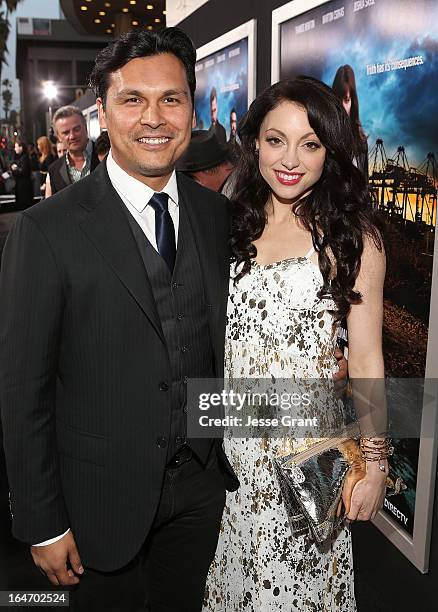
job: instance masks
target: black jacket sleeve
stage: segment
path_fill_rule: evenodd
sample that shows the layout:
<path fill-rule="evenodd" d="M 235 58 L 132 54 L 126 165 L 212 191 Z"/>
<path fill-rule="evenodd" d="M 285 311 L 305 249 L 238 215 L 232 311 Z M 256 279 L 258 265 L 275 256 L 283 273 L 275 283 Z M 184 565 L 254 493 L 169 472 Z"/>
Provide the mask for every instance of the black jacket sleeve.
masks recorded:
<path fill-rule="evenodd" d="M 58 347 L 61 328 L 64 295 L 59 271 L 49 242 L 33 218 L 24 213 L 9 234 L 4 251 L 0 276 L 0 404 L 4 437 L 4 446 L 10 490 L 11 512 L 13 516 L 13 535 L 23 541 L 30 543 L 40 542 L 64 532 L 69 525 L 61 488 L 56 443 L 55 407 Z"/>

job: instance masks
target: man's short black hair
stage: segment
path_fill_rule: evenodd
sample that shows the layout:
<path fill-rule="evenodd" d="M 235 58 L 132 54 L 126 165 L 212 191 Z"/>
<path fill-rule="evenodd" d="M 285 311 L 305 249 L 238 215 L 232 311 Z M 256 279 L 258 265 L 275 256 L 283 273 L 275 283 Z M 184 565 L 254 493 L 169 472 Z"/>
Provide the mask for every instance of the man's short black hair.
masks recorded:
<path fill-rule="evenodd" d="M 89 78 L 89 87 L 94 90 L 96 97 L 100 97 L 105 105 L 107 91 L 109 86 L 108 76 L 125 65 L 132 59 L 170 53 L 176 56 L 184 65 L 193 104 L 196 85 L 195 69 L 196 55 L 196 50 L 190 38 L 179 28 L 170 27 L 154 32 L 139 30 L 134 30 L 128 33 L 124 33 L 117 39 L 109 44 L 97 54 L 94 67 Z"/>

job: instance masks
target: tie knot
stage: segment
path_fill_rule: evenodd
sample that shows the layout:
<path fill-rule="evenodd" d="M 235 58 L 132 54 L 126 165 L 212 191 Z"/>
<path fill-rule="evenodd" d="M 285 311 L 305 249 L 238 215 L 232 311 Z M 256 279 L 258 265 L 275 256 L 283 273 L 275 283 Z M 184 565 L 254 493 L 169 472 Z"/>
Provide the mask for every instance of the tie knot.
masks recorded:
<path fill-rule="evenodd" d="M 168 211 L 168 194 L 163 192 L 156 192 L 152 197 L 148 203 L 153 207 L 156 212 L 161 212 Z"/>

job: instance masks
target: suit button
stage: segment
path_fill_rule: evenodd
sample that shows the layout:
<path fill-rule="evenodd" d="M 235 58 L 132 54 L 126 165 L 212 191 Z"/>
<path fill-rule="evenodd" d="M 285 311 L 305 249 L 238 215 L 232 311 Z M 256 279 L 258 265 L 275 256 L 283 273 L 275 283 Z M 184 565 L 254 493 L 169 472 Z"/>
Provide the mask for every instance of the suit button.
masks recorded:
<path fill-rule="evenodd" d="M 178 313 L 176 317 L 178 321 L 179 321 L 183 320 L 184 316 L 184 314 L 182 313 Z"/>
<path fill-rule="evenodd" d="M 182 346 L 180 349 L 182 353 L 186 353 L 188 351 L 188 347 L 186 346 Z"/>
<path fill-rule="evenodd" d="M 188 376 L 184 376 L 182 380 L 185 385 L 189 384 L 188 383 Z"/>
<path fill-rule="evenodd" d="M 159 390 L 163 392 L 168 391 L 169 387 L 167 383 L 165 382 L 161 382 L 159 385 Z"/>
<path fill-rule="evenodd" d="M 165 448 L 167 445 L 167 439 L 164 437 L 159 437 L 157 440 L 157 444 L 159 448 Z"/>
<path fill-rule="evenodd" d="M 188 412 L 188 407 L 186 403 L 183 408 L 183 412 L 186 413 Z"/>
<path fill-rule="evenodd" d="M 185 442 L 185 438 L 183 437 L 177 436 L 175 440 L 176 444 L 179 445 L 183 445 Z"/>
<path fill-rule="evenodd" d="M 177 282 L 173 282 L 172 284 L 172 288 L 176 290 L 177 288 L 178 290 L 179 284 Z"/>

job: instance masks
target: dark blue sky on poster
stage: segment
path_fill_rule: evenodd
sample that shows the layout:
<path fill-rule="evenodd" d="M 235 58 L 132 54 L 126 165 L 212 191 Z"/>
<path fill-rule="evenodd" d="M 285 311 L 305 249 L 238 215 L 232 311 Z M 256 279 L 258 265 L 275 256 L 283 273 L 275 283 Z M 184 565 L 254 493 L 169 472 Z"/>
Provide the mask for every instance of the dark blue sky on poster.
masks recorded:
<path fill-rule="evenodd" d="M 337 69 L 344 64 L 350 64 L 355 72 L 360 108 L 360 117 L 371 149 L 378 137 L 383 139 L 387 155 L 391 158 L 399 145 L 404 145 L 410 166 L 419 166 L 430 151 L 438 155 L 438 122 L 436 118 L 438 99 L 438 4 L 433 0 L 377 0 L 360 10 L 353 10 L 365 4 L 352 0 L 345 2 L 337 0 L 323 5 L 286 22 L 281 26 L 281 79 L 303 73 L 312 75 L 331 85 Z M 418 65 L 401 68 L 393 62 L 410 59 Z M 330 22 L 332 15 L 342 15 L 342 6 L 344 15 Z"/>
<path fill-rule="evenodd" d="M 241 41 L 232 44 L 198 61 L 196 65 L 196 73 L 197 85 L 195 99 L 195 107 L 197 122 L 196 129 L 208 129 L 211 123 L 210 112 L 210 94 L 212 87 L 216 88 L 218 96 L 218 119 L 226 130 L 228 140 L 230 131 L 229 119 L 231 108 L 236 108 L 238 120 L 244 115 L 248 107 L 248 39 L 244 37 Z"/>

